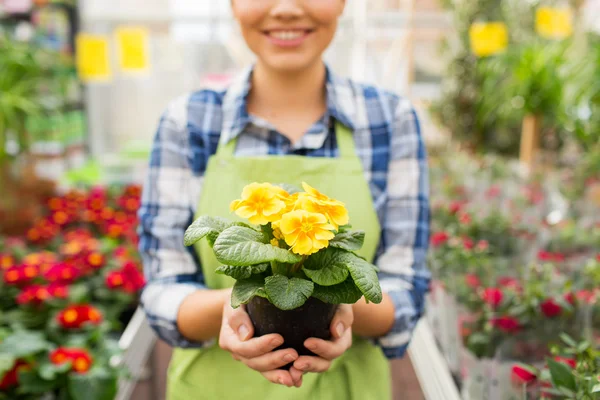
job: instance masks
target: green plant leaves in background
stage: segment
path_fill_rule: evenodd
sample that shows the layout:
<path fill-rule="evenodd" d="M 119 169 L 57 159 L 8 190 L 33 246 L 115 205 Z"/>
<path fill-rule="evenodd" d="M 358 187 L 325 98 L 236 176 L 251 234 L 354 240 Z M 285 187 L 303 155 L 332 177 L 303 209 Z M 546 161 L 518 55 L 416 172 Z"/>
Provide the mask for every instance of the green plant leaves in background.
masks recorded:
<path fill-rule="evenodd" d="M 302 257 L 293 253 L 288 250 L 276 247 L 265 242 L 266 240 L 263 234 L 247 227 L 239 226 L 233 226 L 226 229 L 219 235 L 214 244 L 213 249 L 216 257 L 218 261 L 226 265 L 237 266 L 248 266 L 267 262 L 276 261 L 284 263 L 295 263 L 300 261 Z"/>
<path fill-rule="evenodd" d="M 104 369 L 102 368 L 94 368 L 85 374 L 69 374 L 69 393 L 72 397 L 73 400 L 112 400 L 116 396 L 117 390 L 117 381 L 114 376 Z"/>
<path fill-rule="evenodd" d="M 291 278 L 281 275 L 273 275 L 275 276 L 270 276 L 265 279 L 265 290 L 270 301 L 278 308 L 282 310 L 291 310 L 299 307 L 303 305 L 313 292 L 314 288 L 313 282 L 304 279 L 296 278 Z"/>
<path fill-rule="evenodd" d="M 573 372 L 570 367 L 563 363 L 550 359 L 548 359 L 548 365 L 550 372 L 553 384 L 559 388 L 563 388 L 567 389 L 571 391 L 576 391 L 577 387 L 575 379 Z"/>
<path fill-rule="evenodd" d="M 15 331 L 13 334 L 5 338 L 0 344 L 0 354 L 6 354 L 11 355 L 17 358 L 27 356 L 33 355 L 40 352 L 49 350 L 52 344 L 45 339 L 43 332 L 23 331 Z"/>

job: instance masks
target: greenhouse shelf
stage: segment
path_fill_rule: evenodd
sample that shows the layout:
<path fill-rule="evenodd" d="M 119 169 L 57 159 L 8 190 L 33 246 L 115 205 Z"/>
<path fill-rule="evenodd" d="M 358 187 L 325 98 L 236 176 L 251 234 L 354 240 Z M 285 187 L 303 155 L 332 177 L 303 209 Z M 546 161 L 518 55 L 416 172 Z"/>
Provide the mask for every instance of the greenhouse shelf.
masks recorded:
<path fill-rule="evenodd" d="M 408 351 L 411 360 L 422 390 L 427 400 L 460 400 L 460 396 L 457 388 L 448 368 L 447 364 L 436 343 L 428 323 L 425 319 L 422 319 L 416 327 L 412 341 Z"/>
<path fill-rule="evenodd" d="M 156 342 L 156 337 L 149 325 L 142 309 L 138 308 L 128 324 L 119 341 L 119 347 L 124 352 L 121 358 L 114 361 L 125 366 L 132 379 L 123 379 L 119 382 L 118 393 L 114 400 L 129 400 L 130 397 L 138 381 L 142 379 L 147 362 Z"/>

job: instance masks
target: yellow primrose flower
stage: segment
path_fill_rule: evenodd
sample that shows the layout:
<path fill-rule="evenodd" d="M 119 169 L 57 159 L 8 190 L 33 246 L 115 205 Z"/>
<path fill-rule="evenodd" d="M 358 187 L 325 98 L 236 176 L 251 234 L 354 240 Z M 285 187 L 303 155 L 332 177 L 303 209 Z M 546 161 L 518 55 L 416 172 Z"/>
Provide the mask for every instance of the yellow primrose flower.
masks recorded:
<path fill-rule="evenodd" d="M 279 247 L 279 240 L 275 238 L 274 238 L 272 239 L 271 239 L 270 243 L 272 246 Z"/>
<path fill-rule="evenodd" d="M 303 182 L 303 187 L 306 193 L 300 195 L 298 202 L 301 209 L 314 213 L 324 214 L 336 230 L 341 226 L 348 224 L 349 220 L 348 212 L 343 202 L 331 198 L 321 193 L 307 184 Z"/>
<path fill-rule="evenodd" d="M 332 225 L 328 223 L 326 216 L 321 214 L 308 212 L 303 210 L 297 210 L 288 213 L 283 216 L 280 222 L 280 228 L 286 242 L 294 253 L 302 255 L 309 255 L 315 253 L 321 249 L 327 247 L 329 242 L 335 235 L 331 231 L 335 229 Z"/>
<path fill-rule="evenodd" d="M 279 214 L 286 206 L 285 202 L 281 199 L 281 188 L 276 187 L 268 183 L 252 183 L 243 188 L 241 199 L 233 201 L 230 205 L 230 209 L 235 212 L 238 216 L 248 219 L 252 224 L 264 225 L 279 218 Z"/>
<path fill-rule="evenodd" d="M 283 239 L 283 236 L 280 229 L 276 227 L 273 230 L 273 235 L 276 239 L 281 240 Z M 279 225 L 279 223 L 276 224 Z M 275 224 L 274 222 L 273 224 Z"/>

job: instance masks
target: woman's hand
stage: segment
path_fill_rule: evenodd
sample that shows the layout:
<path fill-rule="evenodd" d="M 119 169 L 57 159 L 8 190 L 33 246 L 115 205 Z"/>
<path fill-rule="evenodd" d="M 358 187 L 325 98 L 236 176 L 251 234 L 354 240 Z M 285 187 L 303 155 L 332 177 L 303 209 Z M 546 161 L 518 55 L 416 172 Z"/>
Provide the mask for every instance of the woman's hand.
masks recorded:
<path fill-rule="evenodd" d="M 232 353 L 233 358 L 242 362 L 249 367 L 259 372 L 267 379 L 272 382 L 290 387 L 295 386 L 300 387 L 302 374 L 297 370 L 295 380 L 289 371 L 277 369 L 298 359 L 298 353 L 292 349 L 273 350 L 285 342 L 280 334 L 270 334 L 259 337 L 253 338 L 254 330 L 253 325 L 243 306 L 236 309 L 231 308 L 229 300 L 224 303 L 223 316 L 219 338 L 219 344 L 221 348 Z"/>
<path fill-rule="evenodd" d="M 338 309 L 332 321 L 330 328 L 332 335 L 332 340 L 330 341 L 314 338 L 307 339 L 304 343 L 306 347 L 318 356 L 302 356 L 298 357 L 290 371 L 292 377 L 299 387 L 302 382 L 302 374 L 308 372 L 323 372 L 329 369 L 333 360 L 341 356 L 352 344 L 352 326 L 354 318 L 352 305 L 341 304 Z"/>

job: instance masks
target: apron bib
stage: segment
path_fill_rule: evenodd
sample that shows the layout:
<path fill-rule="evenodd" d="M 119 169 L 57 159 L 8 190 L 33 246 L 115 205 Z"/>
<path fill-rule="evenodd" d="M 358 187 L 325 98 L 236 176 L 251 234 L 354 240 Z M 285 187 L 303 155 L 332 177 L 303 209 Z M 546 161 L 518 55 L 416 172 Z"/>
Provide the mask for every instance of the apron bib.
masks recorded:
<path fill-rule="evenodd" d="M 222 400 L 236 399 L 247 400 L 386 400 L 391 398 L 391 388 L 389 364 L 380 348 L 364 339 L 355 336 L 352 347 L 341 357 L 334 361 L 329 371 L 322 373 L 309 373 L 304 376 L 302 388 L 289 388 L 269 382 L 258 372 L 233 359 L 231 355 L 216 345 L 202 349 L 175 349 L 168 371 L 167 400 L 195 400 L 199 399 Z M 219 144 L 216 154 L 209 159 L 196 216 L 205 215 L 225 217 L 234 220 L 242 220 L 228 210 L 230 202 L 239 197 L 244 186 L 252 182 L 289 183 L 301 188 L 302 180 L 331 197 L 338 199 L 346 204 L 353 229 L 366 231 L 365 244 L 358 254 L 372 261 L 379 242 L 380 226 L 360 160 L 356 154 L 352 133 L 340 124 L 336 124 L 336 133 L 339 152 L 339 158 L 291 156 L 234 157 L 236 140 Z M 200 258 L 206 285 L 212 289 L 230 288 L 234 282 L 232 278 L 214 273 L 219 264 L 205 239 L 195 245 Z"/>

